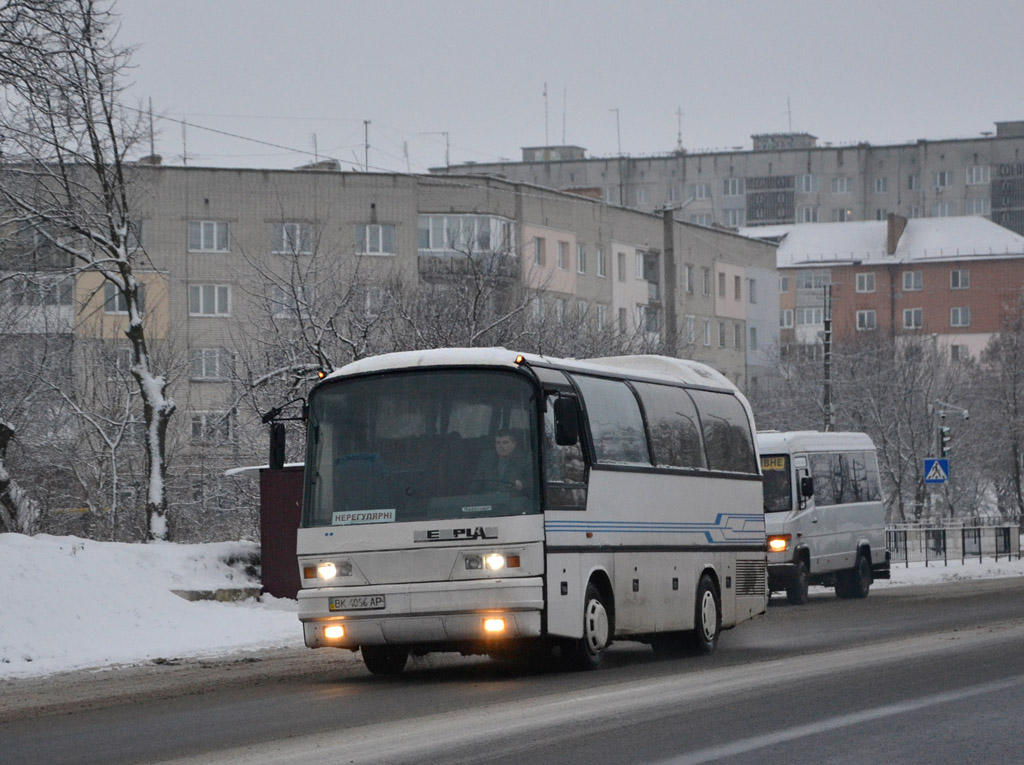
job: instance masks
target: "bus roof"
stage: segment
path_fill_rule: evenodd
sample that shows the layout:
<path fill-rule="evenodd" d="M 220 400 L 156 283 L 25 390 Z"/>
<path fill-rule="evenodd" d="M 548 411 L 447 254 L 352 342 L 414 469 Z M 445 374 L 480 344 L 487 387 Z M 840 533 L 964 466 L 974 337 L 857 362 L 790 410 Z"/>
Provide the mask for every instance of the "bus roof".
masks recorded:
<path fill-rule="evenodd" d="M 874 450 L 874 445 L 868 434 L 857 432 L 828 432 L 806 431 L 773 432 L 763 431 L 757 433 L 758 450 L 762 454 L 808 452 L 842 450 L 856 450 L 861 451 Z"/>
<path fill-rule="evenodd" d="M 648 355 L 622 356 L 581 360 L 553 358 L 535 354 L 521 353 L 501 347 L 486 348 L 453 348 L 389 353 L 357 360 L 337 369 L 324 379 L 330 379 L 377 372 L 424 367 L 457 366 L 487 366 L 517 368 L 516 359 L 521 356 L 527 364 L 576 371 L 686 384 L 738 393 L 738 389 L 723 375 L 710 367 L 699 362 L 671 357 Z"/>

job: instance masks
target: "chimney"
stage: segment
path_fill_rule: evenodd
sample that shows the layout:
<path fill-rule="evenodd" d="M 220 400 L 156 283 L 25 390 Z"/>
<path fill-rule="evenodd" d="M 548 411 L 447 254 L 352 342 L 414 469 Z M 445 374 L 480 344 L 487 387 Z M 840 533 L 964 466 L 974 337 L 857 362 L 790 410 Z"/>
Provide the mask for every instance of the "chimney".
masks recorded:
<path fill-rule="evenodd" d="M 898 244 L 907 224 L 907 218 L 890 212 L 887 217 L 887 232 L 886 255 L 895 255 Z"/>

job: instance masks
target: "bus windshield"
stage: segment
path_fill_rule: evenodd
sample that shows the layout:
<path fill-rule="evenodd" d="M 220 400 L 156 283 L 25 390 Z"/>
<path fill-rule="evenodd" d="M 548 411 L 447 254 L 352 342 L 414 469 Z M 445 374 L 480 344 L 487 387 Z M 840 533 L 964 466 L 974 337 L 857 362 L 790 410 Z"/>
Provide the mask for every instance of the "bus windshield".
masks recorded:
<path fill-rule="evenodd" d="M 789 512 L 792 507 L 792 484 L 790 470 L 790 459 L 788 455 L 761 455 L 761 462 L 763 477 L 764 512 Z"/>
<path fill-rule="evenodd" d="M 310 401 L 303 517 L 303 527 L 487 517 L 540 512 L 536 391 L 529 381 L 519 374 L 502 370 L 424 370 L 337 380 L 316 390 Z"/>

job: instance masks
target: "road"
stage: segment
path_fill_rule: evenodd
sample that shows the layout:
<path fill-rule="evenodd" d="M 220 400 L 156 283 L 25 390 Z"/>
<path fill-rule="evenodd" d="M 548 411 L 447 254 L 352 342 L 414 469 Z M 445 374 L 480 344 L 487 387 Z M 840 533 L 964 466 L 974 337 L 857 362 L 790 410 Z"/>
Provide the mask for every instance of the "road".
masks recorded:
<path fill-rule="evenodd" d="M 766 616 L 725 633 L 714 657 L 657 659 L 645 645 L 615 644 L 598 672 L 572 673 L 518 667 L 481 658 L 444 655 L 417 658 L 400 678 L 373 678 L 353 654 L 328 651 L 276 651 L 217 661 L 185 661 L 49 679 L 0 683 L 0 762 L 17 763 L 184 761 L 197 763 L 432 762 L 685 763 L 862 762 L 1009 762 L 1024 758 L 1024 584 L 1019 578 L 876 590 L 865 601 L 840 601 L 822 591 L 801 608 L 774 597 Z"/>

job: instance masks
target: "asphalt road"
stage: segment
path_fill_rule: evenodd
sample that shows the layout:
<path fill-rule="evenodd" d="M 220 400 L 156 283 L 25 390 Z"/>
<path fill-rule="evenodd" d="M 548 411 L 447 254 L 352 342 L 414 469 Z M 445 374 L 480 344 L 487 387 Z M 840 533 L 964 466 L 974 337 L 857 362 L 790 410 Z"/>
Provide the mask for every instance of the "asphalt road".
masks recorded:
<path fill-rule="evenodd" d="M 400 678 L 369 676 L 356 655 L 325 650 L 270 652 L 221 661 L 176 661 L 161 665 L 0 684 L 0 761 L 6 763 L 189 761 L 206 763 L 423 762 L 593 763 L 678 762 L 826 762 L 1024 762 L 1024 580 L 1016 578 L 873 591 L 865 601 L 840 601 L 827 594 L 814 595 L 806 607 L 794 607 L 775 597 L 766 616 L 725 633 L 714 657 L 660 660 L 645 645 L 615 644 L 597 672 L 563 673 L 547 668 L 525 668 L 480 658 L 440 655 L 414 660 Z"/>

